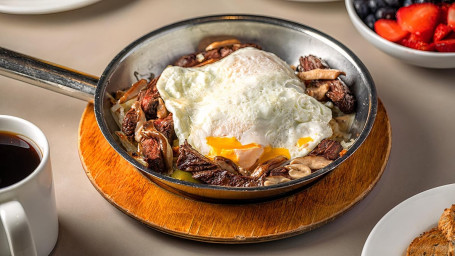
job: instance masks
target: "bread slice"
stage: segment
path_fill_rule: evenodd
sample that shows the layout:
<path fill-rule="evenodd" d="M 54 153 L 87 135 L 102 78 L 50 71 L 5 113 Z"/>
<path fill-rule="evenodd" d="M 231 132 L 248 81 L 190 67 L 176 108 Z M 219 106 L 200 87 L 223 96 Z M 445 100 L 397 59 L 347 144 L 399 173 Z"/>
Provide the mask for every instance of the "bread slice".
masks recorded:
<path fill-rule="evenodd" d="M 453 256 L 453 250 L 450 254 L 450 246 L 451 242 L 447 240 L 444 234 L 436 227 L 425 232 L 418 237 L 413 240 L 407 249 L 407 256 L 419 256 L 423 255 L 428 256 Z"/>
<path fill-rule="evenodd" d="M 438 224 L 438 228 L 445 236 L 447 240 L 451 241 L 455 241 L 455 204 L 454 204 L 449 208 L 445 209 L 439 220 Z"/>

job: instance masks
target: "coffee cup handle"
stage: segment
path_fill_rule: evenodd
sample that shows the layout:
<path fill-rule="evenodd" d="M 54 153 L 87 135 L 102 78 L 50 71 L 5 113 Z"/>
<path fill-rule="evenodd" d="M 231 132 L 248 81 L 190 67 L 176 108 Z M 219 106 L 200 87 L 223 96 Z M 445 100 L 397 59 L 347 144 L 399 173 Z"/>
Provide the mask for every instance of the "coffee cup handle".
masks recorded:
<path fill-rule="evenodd" d="M 10 201 L 0 205 L 0 218 L 4 228 L 6 234 L 7 244 L 9 245 L 11 253 L 14 256 L 30 255 L 35 256 L 37 255 L 36 249 L 29 225 L 27 217 L 23 208 L 21 204 L 17 201 Z"/>

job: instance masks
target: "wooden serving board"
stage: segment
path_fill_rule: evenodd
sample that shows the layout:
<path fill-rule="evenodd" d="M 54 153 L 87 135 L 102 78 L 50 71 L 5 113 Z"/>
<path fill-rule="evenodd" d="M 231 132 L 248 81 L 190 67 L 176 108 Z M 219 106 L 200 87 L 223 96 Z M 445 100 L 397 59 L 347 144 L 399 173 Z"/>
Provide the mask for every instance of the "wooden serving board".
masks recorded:
<path fill-rule="evenodd" d="M 112 204 L 129 216 L 157 230 L 173 235 L 194 240 L 217 243 L 251 243 L 282 239 L 309 231 L 330 222 L 352 207 L 369 193 L 382 175 L 388 159 L 391 147 L 391 128 L 384 105 L 379 101 L 377 117 L 371 133 L 361 147 L 348 159 L 337 168 L 306 189 L 286 197 L 265 202 L 248 204 L 216 204 L 192 200 L 169 192 L 151 182 L 112 149 L 97 126 L 92 104 L 88 104 L 82 116 L 79 129 L 79 152 L 82 163 L 88 177 L 96 189 Z"/>

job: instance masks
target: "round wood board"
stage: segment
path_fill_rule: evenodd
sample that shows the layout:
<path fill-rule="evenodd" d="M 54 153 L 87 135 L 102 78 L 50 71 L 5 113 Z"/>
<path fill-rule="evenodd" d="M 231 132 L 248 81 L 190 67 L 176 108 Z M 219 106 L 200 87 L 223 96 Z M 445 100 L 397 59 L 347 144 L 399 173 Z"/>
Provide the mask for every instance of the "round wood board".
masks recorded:
<path fill-rule="evenodd" d="M 112 204 L 129 216 L 153 228 L 168 234 L 199 241 L 218 243 L 255 243 L 286 238 L 312 230 L 333 220 L 349 209 L 369 193 L 382 175 L 388 159 L 391 147 L 391 128 L 384 105 L 379 101 L 377 117 L 371 133 L 360 148 L 348 159 L 337 168 L 311 186 L 292 195 L 266 202 L 246 204 L 214 204 L 186 198 L 167 191 L 150 181 L 119 155 L 110 147 L 97 126 L 92 104 L 88 104 L 82 116 L 79 129 L 79 152 L 82 163 L 88 177 L 96 189 Z"/>

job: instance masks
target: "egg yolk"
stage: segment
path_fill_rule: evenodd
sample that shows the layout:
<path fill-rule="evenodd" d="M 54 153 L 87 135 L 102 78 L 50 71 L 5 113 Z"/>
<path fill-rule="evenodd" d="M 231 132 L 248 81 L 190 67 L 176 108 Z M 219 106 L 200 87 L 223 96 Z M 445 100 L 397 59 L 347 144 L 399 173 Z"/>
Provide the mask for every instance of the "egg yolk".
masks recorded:
<path fill-rule="evenodd" d="M 308 143 L 314 141 L 311 137 L 304 137 L 300 138 L 297 142 L 297 145 L 299 148 L 306 145 Z"/>
<path fill-rule="evenodd" d="M 286 157 L 286 158 L 290 159 L 290 154 L 288 149 L 284 148 L 274 148 L 270 146 L 263 146 L 256 143 L 252 143 L 243 145 L 234 137 L 206 137 L 207 144 L 211 149 L 207 156 L 212 159 L 216 156 L 222 156 L 231 160 L 238 165 L 243 168 L 248 168 L 255 164 L 258 159 L 260 163 L 281 155 Z"/>

